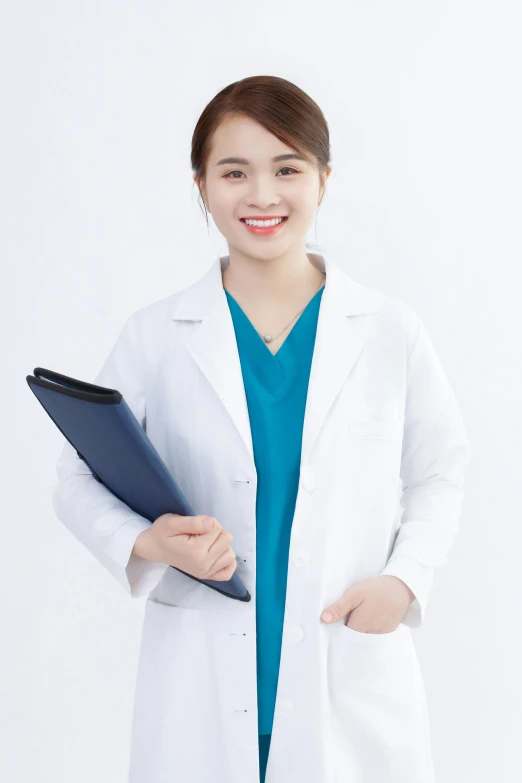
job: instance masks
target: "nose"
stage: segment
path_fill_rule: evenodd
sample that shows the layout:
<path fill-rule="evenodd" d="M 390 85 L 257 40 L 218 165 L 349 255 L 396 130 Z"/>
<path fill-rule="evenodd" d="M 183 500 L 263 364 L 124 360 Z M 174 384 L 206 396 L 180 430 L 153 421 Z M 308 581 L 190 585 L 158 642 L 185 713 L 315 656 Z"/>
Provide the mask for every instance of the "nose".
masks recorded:
<path fill-rule="evenodd" d="M 246 203 L 250 207 L 255 207 L 265 212 L 269 207 L 276 207 L 282 202 L 277 192 L 277 187 L 274 183 L 273 175 L 267 177 L 252 178 L 250 185 Z"/>

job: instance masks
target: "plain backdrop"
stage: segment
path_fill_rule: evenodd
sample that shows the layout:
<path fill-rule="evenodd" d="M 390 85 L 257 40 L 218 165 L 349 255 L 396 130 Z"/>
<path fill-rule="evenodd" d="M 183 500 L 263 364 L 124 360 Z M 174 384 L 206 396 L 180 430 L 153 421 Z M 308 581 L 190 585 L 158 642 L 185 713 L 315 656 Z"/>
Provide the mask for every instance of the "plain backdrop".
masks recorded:
<path fill-rule="evenodd" d="M 129 313 L 194 282 L 228 246 L 211 221 L 209 234 L 192 179 L 189 148 L 195 123 L 208 101 L 227 84 L 250 75 L 269 74 L 289 78 L 321 106 L 330 128 L 333 170 L 318 217 L 307 238 L 357 280 L 407 301 L 424 320 L 459 403 L 473 449 L 458 537 L 445 567 L 438 568 L 424 626 L 413 633 L 426 683 L 438 783 L 513 783 L 522 779 L 521 574 L 521 263 L 522 151 L 520 15 L 517 2 L 440 1 L 293 2 L 270 4 L 147 1 L 17 2 L 1 3 L 0 210 L 2 376 L 1 671 L 1 767 L 8 783 L 122 783 L 126 782 L 135 676 L 144 602 L 133 601 L 55 518 L 51 500 L 63 438 L 30 390 L 25 379 L 38 365 L 86 380 L 94 379 Z"/>

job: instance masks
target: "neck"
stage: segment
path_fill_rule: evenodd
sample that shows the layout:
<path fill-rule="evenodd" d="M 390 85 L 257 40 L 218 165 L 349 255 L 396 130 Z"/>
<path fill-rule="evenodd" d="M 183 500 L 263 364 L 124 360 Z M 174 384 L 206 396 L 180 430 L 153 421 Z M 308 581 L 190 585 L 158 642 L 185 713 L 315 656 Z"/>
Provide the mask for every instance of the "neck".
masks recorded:
<path fill-rule="evenodd" d="M 324 283 L 325 275 L 305 252 L 300 249 L 298 253 L 290 253 L 270 259 L 259 259 L 246 256 L 230 248 L 229 265 L 222 274 L 223 285 L 232 295 L 241 297 L 244 301 L 265 300 L 282 303 L 311 295 Z"/>

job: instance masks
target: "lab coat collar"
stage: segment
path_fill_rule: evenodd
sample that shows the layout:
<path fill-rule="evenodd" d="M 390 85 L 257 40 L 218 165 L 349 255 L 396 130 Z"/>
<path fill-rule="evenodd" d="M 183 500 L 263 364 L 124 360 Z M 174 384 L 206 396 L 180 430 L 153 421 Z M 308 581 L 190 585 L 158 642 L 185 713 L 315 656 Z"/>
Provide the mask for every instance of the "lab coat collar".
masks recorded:
<path fill-rule="evenodd" d="M 308 253 L 311 264 L 327 275 L 323 297 L 347 316 L 374 312 L 378 310 L 382 295 L 378 292 L 362 285 L 350 277 L 334 262 L 326 256 Z M 203 320 L 211 314 L 212 305 L 227 305 L 223 287 L 222 274 L 229 265 L 231 258 L 227 255 L 216 258 L 205 274 L 189 287 L 177 295 L 172 318 L 176 320 Z"/>
<path fill-rule="evenodd" d="M 315 440 L 336 397 L 354 365 L 368 337 L 368 331 L 350 316 L 371 314 L 378 311 L 383 297 L 380 292 L 366 287 L 352 279 L 334 262 L 324 255 L 308 253 L 308 258 L 315 267 L 327 274 L 320 307 L 303 427 L 302 448 L 302 463 L 307 460 Z M 185 290 L 177 294 L 172 319 L 202 321 L 189 340 L 187 347 L 194 360 L 228 411 L 245 445 L 255 472 L 255 466 L 248 409 L 234 327 L 221 275 L 230 263 L 229 255 L 217 258 L 205 274 Z"/>

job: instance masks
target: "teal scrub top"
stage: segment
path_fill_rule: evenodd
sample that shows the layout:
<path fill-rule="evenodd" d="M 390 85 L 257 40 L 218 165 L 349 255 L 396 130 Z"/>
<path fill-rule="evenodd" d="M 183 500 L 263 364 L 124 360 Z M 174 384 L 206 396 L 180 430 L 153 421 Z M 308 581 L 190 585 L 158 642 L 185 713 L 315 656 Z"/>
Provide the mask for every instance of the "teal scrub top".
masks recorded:
<path fill-rule="evenodd" d="M 290 537 L 300 473 L 303 422 L 320 305 L 324 286 L 309 301 L 279 349 L 273 354 L 234 298 L 225 290 L 234 327 L 248 407 L 255 463 L 258 478 L 256 501 L 256 553 L 257 563 L 256 594 L 258 729 L 260 735 L 270 734 L 272 729 L 278 678 L 285 606 Z"/>

